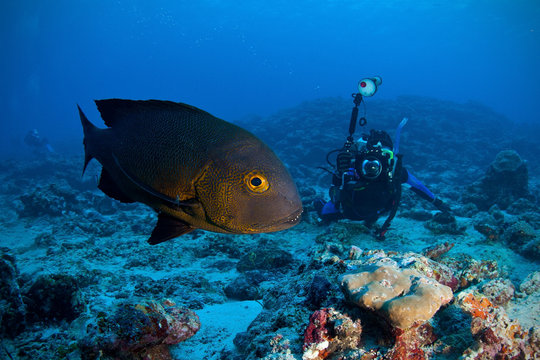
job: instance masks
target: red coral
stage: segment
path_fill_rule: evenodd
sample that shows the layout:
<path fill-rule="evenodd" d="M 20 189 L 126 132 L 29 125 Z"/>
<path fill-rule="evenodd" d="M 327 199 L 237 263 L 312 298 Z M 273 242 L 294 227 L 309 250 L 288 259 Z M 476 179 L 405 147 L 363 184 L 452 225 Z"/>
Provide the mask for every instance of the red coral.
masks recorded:
<path fill-rule="evenodd" d="M 398 328 L 394 328 L 392 331 L 395 337 L 395 342 L 394 347 L 387 352 L 384 358 L 388 360 L 400 360 L 404 359 L 413 360 L 424 360 L 428 358 L 422 348 L 435 342 L 436 338 L 433 332 L 433 329 L 429 323 L 424 323 L 426 324 L 417 325 L 405 330 L 402 330 Z"/>
<path fill-rule="evenodd" d="M 422 253 L 425 256 L 433 260 L 435 260 L 452 249 L 455 243 L 451 243 L 445 242 L 443 243 L 434 245 L 423 250 Z"/>
<path fill-rule="evenodd" d="M 362 328 L 359 320 L 354 321 L 347 315 L 339 312 L 332 308 L 325 308 L 314 312 L 310 317 L 310 320 L 304 335 L 304 359 L 319 360 L 325 359 L 331 355 L 347 350 L 356 350 L 360 343 Z"/>
<path fill-rule="evenodd" d="M 304 351 L 312 344 L 319 343 L 326 340 L 328 332 L 327 325 L 329 314 L 329 309 L 323 309 L 315 311 L 310 317 L 309 320 L 309 324 L 305 331 L 304 338 Z"/>

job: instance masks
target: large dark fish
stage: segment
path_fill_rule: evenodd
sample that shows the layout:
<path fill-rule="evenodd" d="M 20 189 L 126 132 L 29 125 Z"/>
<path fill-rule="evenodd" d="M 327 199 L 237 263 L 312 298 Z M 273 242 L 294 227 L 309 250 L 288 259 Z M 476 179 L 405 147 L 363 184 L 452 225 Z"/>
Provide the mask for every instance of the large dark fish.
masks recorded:
<path fill-rule="evenodd" d="M 153 245 L 176 237 L 198 228 L 216 232 L 231 233 L 256 233 L 277 231 L 289 228 L 299 222 L 302 206 L 295 184 L 287 170 L 270 148 L 249 132 L 237 126 L 217 118 L 195 107 L 180 103 L 154 100 L 140 101 L 111 99 L 95 101 L 107 128 L 100 129 L 91 124 L 79 107 L 79 111 L 84 133 L 85 160 L 84 169 L 92 158 L 96 158 L 103 166 L 98 187 L 107 195 L 122 202 L 141 202 L 158 211 L 158 221 L 148 241 Z"/>

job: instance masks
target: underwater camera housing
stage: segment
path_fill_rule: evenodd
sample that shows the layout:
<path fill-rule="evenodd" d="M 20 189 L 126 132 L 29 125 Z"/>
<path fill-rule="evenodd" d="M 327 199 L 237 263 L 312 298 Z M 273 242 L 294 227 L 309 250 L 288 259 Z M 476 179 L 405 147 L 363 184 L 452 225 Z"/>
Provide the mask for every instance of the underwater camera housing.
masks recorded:
<path fill-rule="evenodd" d="M 392 140 L 386 132 L 372 129 L 369 134 L 363 134 L 361 140 L 365 145 L 358 153 L 355 160 L 356 173 L 368 180 L 382 180 L 390 176 L 391 178 L 395 160 L 394 157 Z M 385 176 L 380 177 L 381 173 Z"/>

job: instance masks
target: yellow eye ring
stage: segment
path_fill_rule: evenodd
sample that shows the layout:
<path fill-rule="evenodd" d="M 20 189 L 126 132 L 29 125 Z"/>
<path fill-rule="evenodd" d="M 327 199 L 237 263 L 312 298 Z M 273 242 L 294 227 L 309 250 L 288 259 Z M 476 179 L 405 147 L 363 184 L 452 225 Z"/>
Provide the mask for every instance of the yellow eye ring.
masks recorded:
<path fill-rule="evenodd" d="M 269 185 L 267 178 L 261 174 L 257 172 L 251 172 L 245 176 L 245 182 L 249 190 L 255 193 L 262 193 L 269 189 Z"/>

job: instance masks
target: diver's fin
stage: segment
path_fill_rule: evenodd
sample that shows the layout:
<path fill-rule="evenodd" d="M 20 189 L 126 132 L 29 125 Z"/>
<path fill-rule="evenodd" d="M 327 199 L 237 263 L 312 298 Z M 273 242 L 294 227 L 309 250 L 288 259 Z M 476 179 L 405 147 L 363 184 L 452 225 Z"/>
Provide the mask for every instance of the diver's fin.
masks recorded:
<path fill-rule="evenodd" d="M 89 148 L 88 138 L 91 133 L 98 129 L 96 126 L 91 123 L 83 112 L 81 108 L 77 105 L 83 130 L 83 134 L 84 136 L 83 141 L 85 153 L 84 165 L 82 173 L 84 176 L 84 173 L 90 160 L 94 157 L 91 152 Z"/>
<path fill-rule="evenodd" d="M 105 168 L 103 168 L 101 174 L 98 186 L 98 188 L 104 192 L 108 196 L 124 203 L 131 203 L 136 202 L 130 198 L 119 188 Z"/>
<path fill-rule="evenodd" d="M 164 111 L 174 113 L 192 114 L 199 116 L 212 116 L 212 115 L 191 105 L 169 101 L 153 100 L 136 100 L 114 99 L 107 99 L 103 100 L 94 100 L 103 120 L 109 128 L 117 124 L 128 122 L 130 124 L 151 121 L 155 121 L 156 118 L 155 113 Z"/>
<path fill-rule="evenodd" d="M 112 154 L 113 159 L 118 167 L 127 178 L 134 184 L 147 193 L 163 201 L 165 205 L 166 205 L 175 209 L 189 207 L 195 206 L 196 202 L 194 199 L 190 200 L 180 201 L 179 199 L 175 199 L 156 190 L 140 181 L 136 178 L 123 169 L 118 160 L 114 154 Z"/>
<path fill-rule="evenodd" d="M 158 214 L 158 220 L 156 225 L 148 241 L 149 245 L 155 245 L 174 238 L 190 232 L 195 229 L 189 225 L 181 220 L 170 216 L 163 213 Z"/>

